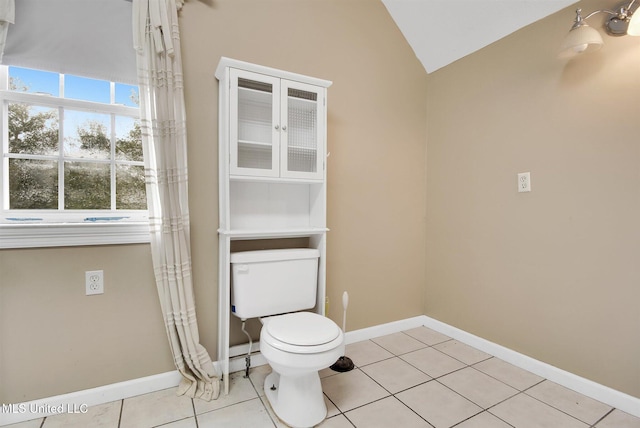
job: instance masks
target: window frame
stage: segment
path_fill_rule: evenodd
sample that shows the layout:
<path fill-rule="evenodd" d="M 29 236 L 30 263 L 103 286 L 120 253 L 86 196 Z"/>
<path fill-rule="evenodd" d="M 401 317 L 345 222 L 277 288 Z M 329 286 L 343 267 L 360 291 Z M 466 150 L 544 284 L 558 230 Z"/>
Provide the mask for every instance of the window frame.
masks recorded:
<path fill-rule="evenodd" d="M 79 110 L 119 116 L 139 118 L 140 108 L 114 104 L 115 83 L 110 81 L 111 103 L 107 104 L 35 93 L 13 91 L 9 90 L 9 68 L 5 65 L 0 65 L 0 127 L 2 151 L 0 162 L 0 248 L 20 248 L 89 245 L 101 245 L 143 243 L 150 242 L 148 210 L 9 210 L 8 177 L 9 158 L 25 158 L 21 156 L 8 153 L 8 104 L 13 103 L 24 103 L 32 105 L 65 110 Z M 114 165 L 130 163 L 113 159 L 107 162 Z M 111 185 L 115 185 L 115 178 L 111 175 Z M 64 158 L 56 157 L 56 161 L 60 162 Z M 64 126 L 61 120 L 59 126 Z M 112 193 L 116 190 L 112 186 Z"/>

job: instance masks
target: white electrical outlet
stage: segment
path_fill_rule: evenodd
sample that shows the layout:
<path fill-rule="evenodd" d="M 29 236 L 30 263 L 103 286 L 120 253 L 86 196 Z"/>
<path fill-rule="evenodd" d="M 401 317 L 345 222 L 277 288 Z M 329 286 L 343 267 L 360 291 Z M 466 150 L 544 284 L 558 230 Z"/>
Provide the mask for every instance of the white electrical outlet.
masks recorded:
<path fill-rule="evenodd" d="M 104 294 L 104 276 L 102 270 L 98 270 L 96 271 L 85 271 L 86 287 L 86 295 Z"/>
<path fill-rule="evenodd" d="M 518 180 L 518 192 L 530 192 L 531 190 L 531 183 L 530 172 L 525 172 L 523 173 L 519 173 L 517 174 Z"/>

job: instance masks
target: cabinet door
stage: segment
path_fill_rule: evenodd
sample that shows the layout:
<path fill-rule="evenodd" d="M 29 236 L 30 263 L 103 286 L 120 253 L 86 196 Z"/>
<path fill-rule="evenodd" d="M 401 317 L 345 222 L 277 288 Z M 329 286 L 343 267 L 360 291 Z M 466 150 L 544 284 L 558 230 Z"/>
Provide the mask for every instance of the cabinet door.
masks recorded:
<path fill-rule="evenodd" d="M 324 134 L 325 124 L 324 106 L 325 92 L 324 88 L 296 82 L 281 80 L 281 151 L 280 156 L 281 176 L 289 178 L 322 179 L 324 175 Z"/>
<path fill-rule="evenodd" d="M 230 69 L 230 174 L 272 177 L 279 177 L 280 165 L 280 79 L 255 73 L 234 69 Z"/>

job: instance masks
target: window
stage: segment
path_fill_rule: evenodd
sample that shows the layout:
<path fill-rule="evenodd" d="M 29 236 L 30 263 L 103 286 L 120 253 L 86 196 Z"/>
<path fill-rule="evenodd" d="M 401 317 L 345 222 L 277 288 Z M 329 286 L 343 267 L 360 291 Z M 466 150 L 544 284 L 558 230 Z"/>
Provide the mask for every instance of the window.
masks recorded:
<path fill-rule="evenodd" d="M 1 189 L 0 247 L 75 245 L 148 241 L 148 225 L 137 87 L 119 83 L 16 67 L 2 66 L 0 70 L 0 99 L 2 111 L 2 134 L 3 156 L 0 168 Z"/>

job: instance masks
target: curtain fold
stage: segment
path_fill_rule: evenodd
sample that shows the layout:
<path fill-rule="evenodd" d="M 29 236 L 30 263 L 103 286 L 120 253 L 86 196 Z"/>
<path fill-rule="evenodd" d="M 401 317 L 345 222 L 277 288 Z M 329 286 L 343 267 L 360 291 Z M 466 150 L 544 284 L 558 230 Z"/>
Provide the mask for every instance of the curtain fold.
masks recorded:
<path fill-rule="evenodd" d="M 132 17 L 134 45 L 137 59 L 137 70 L 140 92 L 141 123 L 153 263 L 156 282 L 170 345 L 176 367 L 183 377 L 177 394 L 209 400 L 218 398 L 220 383 L 209 355 L 204 347 L 200 344 L 196 318 L 191 268 L 189 211 L 188 205 L 187 141 L 179 32 L 176 0 L 134 0 Z"/>

